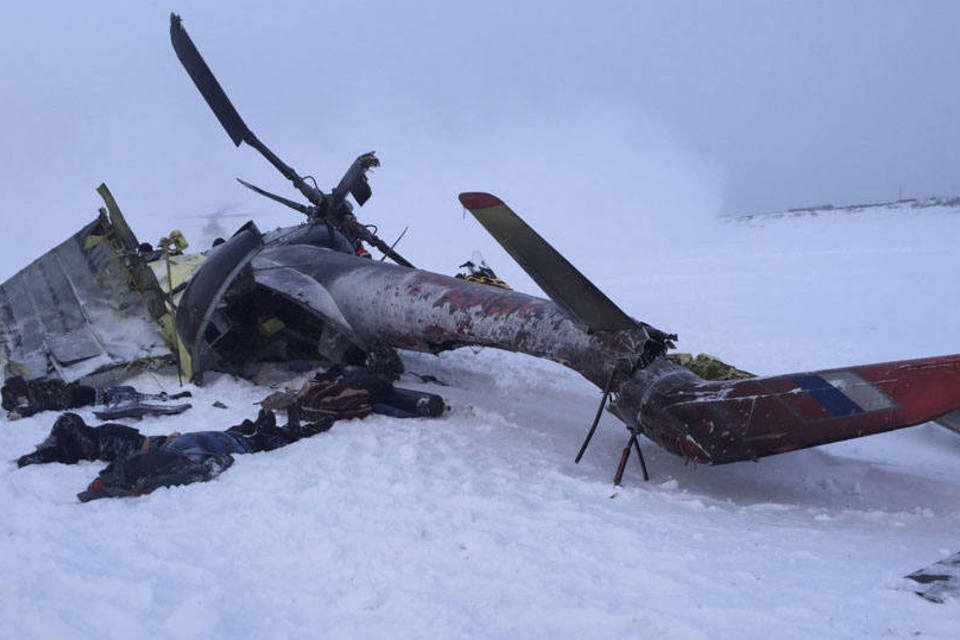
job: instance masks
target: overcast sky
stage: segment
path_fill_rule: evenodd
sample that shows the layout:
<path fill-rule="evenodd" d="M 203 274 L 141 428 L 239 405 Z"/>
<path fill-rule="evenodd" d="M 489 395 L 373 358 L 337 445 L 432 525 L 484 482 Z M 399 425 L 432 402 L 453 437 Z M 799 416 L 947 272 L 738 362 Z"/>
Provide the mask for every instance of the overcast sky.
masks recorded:
<path fill-rule="evenodd" d="M 410 224 L 409 249 L 433 245 L 445 266 L 474 245 L 475 226 L 466 227 L 455 197 L 460 190 L 484 190 L 500 194 L 547 236 L 574 253 L 611 243 L 620 251 L 690 229 L 718 214 L 774 210 L 809 204 L 861 202 L 933 194 L 960 194 L 960 125 L 956 69 L 960 56 L 960 3 L 954 2 L 437 2 L 298 1 L 200 3 L 116 2 L 13 4 L 4 8 L 4 38 L 0 40 L 3 148 L 0 205 L 8 225 L 1 276 L 5 277 L 54 243 L 45 231 L 61 239 L 96 214 L 96 184 L 107 181 L 142 239 L 155 239 L 173 227 L 199 228 L 199 219 L 170 217 L 205 214 L 229 206 L 234 213 L 252 213 L 265 229 L 296 219 L 232 182 L 238 176 L 292 196 L 282 179 L 250 148 L 235 149 L 181 68 L 169 44 L 168 13 L 174 9 L 250 127 L 291 165 L 331 186 L 356 154 L 375 148 L 384 164 L 373 177 L 374 196 L 361 217 L 378 222 L 389 239 Z M 578 216 L 586 216 L 592 234 L 573 228 Z"/>

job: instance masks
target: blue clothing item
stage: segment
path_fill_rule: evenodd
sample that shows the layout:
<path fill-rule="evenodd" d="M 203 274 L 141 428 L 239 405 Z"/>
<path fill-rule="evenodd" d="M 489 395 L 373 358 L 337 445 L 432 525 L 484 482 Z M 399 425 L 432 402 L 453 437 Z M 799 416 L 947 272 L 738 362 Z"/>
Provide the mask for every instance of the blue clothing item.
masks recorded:
<path fill-rule="evenodd" d="M 391 405 L 380 403 L 373 403 L 371 406 L 374 413 L 402 419 L 419 417 L 419 416 L 403 409 L 395 407 Z"/>
<path fill-rule="evenodd" d="M 163 445 L 164 449 L 178 453 L 187 457 L 196 462 L 201 462 L 212 455 L 221 454 L 244 454 L 252 452 L 243 440 L 228 432 L 218 431 L 200 431 L 180 435 Z"/>

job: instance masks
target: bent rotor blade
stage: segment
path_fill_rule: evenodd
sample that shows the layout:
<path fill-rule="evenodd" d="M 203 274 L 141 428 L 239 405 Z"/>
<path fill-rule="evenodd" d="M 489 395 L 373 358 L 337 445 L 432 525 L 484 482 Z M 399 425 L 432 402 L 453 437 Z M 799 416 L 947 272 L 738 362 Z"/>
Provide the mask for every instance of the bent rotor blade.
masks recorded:
<path fill-rule="evenodd" d="M 352 193 L 360 205 L 369 199 L 371 192 L 364 172 L 380 164 L 372 152 L 358 157 L 341 180 L 333 196 L 328 196 L 315 187 L 307 183 L 293 168 L 287 165 L 258 139 L 244 123 L 184 29 L 179 15 L 171 14 L 171 42 L 184 67 L 211 108 L 236 145 L 245 142 L 259 152 L 293 184 L 317 209 L 313 212 L 325 219 L 331 212 L 336 213 L 347 194 Z M 337 228 L 350 227 L 348 235 L 361 239 L 373 245 L 400 265 L 410 267 L 414 266 L 357 221 L 347 220 L 333 220 Z M 254 187 L 247 185 L 259 193 L 301 211 L 299 205 Z"/>
<path fill-rule="evenodd" d="M 333 192 L 332 198 L 334 208 L 343 201 L 348 193 L 354 197 L 358 205 L 363 206 L 372 194 L 366 175 L 367 171 L 375 167 L 379 167 L 380 163 L 372 151 L 358 157 L 350 166 Z"/>
<path fill-rule="evenodd" d="M 385 257 L 389 257 L 401 266 L 413 268 L 413 264 L 408 261 L 395 251 L 393 246 L 388 245 L 364 226 L 354 221 L 344 221 L 344 225 L 349 225 L 351 233 L 362 240 L 367 242 L 381 251 Z M 238 182 L 257 193 L 296 210 L 308 216 L 312 216 L 315 212 L 312 208 L 264 190 L 241 179 L 237 178 Z"/>
<path fill-rule="evenodd" d="M 206 101 L 236 146 L 250 137 L 251 133 L 200 54 L 182 25 L 180 16 L 171 12 L 170 36 L 173 47 L 183 66 Z"/>
<path fill-rule="evenodd" d="M 259 152 L 312 203 L 319 208 L 325 205 L 326 197 L 322 192 L 308 184 L 293 168 L 287 165 L 258 139 L 243 121 L 205 62 L 182 25 L 180 16 L 172 13 L 170 31 L 173 48 L 185 69 L 235 145 L 245 142 Z"/>
<path fill-rule="evenodd" d="M 237 178 L 237 181 L 249 189 L 263 196 L 273 200 L 295 210 L 308 216 L 312 213 L 311 208 L 281 196 L 271 193 L 241 179 Z"/>
<path fill-rule="evenodd" d="M 626 314 L 533 229 L 497 197 L 486 193 L 462 193 L 459 197 L 460 201 L 542 289 L 556 303 L 592 330 L 625 330 L 637 328 L 638 323 Z"/>

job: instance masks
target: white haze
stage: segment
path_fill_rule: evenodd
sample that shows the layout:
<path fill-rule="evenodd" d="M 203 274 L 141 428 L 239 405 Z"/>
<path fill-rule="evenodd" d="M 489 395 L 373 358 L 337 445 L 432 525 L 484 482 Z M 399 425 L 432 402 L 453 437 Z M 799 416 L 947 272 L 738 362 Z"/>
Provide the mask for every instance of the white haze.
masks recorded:
<path fill-rule="evenodd" d="M 949 31 L 958 10 L 954 4 L 689 3 L 681 6 L 609 1 L 594 3 L 471 3 L 303 2 L 196 3 L 190 6 L 112 1 L 93 4 L 17 5 L 5 8 L 6 36 L 0 44 L 4 169 L 0 174 L 0 204 L 9 226 L 0 276 L 6 276 L 91 218 L 100 204 L 93 188 L 106 180 L 143 240 L 155 240 L 177 225 L 197 239 L 204 224 L 194 217 L 234 204 L 266 228 L 297 219 L 232 182 L 238 176 L 287 195 L 295 194 L 251 148 L 235 149 L 184 73 L 168 42 L 168 13 L 180 11 L 184 24 L 251 128 L 291 165 L 331 186 L 356 154 L 377 149 L 385 165 L 373 178 L 374 196 L 361 217 L 378 224 L 391 241 L 406 224 L 412 228 L 400 246 L 434 269 L 449 271 L 478 247 L 515 280 L 525 282 L 474 226 L 458 224 L 457 192 L 484 189 L 501 195 L 589 274 L 605 278 L 594 252 L 608 250 L 638 261 L 658 243 L 673 245 L 718 212 L 782 208 L 802 204 L 891 198 L 899 185 L 909 194 L 954 191 L 959 140 L 949 66 L 960 46 Z"/>

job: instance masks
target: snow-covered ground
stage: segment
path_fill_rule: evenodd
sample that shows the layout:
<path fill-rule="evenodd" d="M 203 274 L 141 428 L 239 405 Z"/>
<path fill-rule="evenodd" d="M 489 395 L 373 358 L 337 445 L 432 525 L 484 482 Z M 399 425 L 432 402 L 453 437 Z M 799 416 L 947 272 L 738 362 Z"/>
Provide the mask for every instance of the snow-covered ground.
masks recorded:
<path fill-rule="evenodd" d="M 644 484 L 634 461 L 621 489 L 610 482 L 626 434 L 608 415 L 581 465 L 572 462 L 600 395 L 589 383 L 557 365 L 514 354 L 464 350 L 435 357 L 405 353 L 408 370 L 441 378 L 449 387 L 404 383 L 444 394 L 452 410 L 440 420 L 395 420 L 380 416 L 337 424 L 332 431 L 277 451 L 240 457 L 232 468 L 211 483 L 159 490 L 143 498 L 79 503 L 76 498 L 102 464 L 17 466 L 11 461 L 44 438 L 56 414 L 0 424 L 0 447 L 10 461 L 0 465 L 0 638 L 617 638 L 739 638 L 960 637 L 960 601 L 934 605 L 911 593 L 902 576 L 959 549 L 960 539 L 960 436 L 933 425 L 722 467 L 693 467 L 646 442 L 651 481 Z M 959 352 L 960 213 L 945 209 L 791 218 L 720 224 L 681 241 L 577 264 L 630 313 L 681 336 L 682 350 L 710 352 L 753 372 L 766 374 Z M 150 434 L 226 427 L 256 413 L 253 404 L 270 390 L 221 376 L 194 392 L 194 409 L 172 419 L 144 419 L 137 427 Z M 133 382 L 143 391 L 176 388 L 176 380 L 141 377 Z"/>

